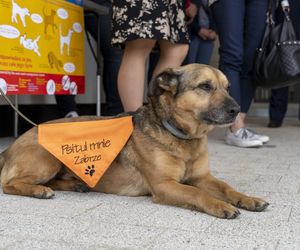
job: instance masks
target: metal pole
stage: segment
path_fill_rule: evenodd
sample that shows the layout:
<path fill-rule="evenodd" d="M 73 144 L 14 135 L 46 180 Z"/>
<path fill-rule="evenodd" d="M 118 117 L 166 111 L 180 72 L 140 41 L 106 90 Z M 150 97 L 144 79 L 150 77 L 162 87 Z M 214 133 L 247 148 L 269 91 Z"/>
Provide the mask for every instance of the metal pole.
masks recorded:
<path fill-rule="evenodd" d="M 100 44 L 100 15 L 97 15 L 96 13 L 98 25 L 97 28 L 97 111 L 96 115 L 99 116 L 101 115 L 101 67 L 100 63 L 101 59 Z"/>
<path fill-rule="evenodd" d="M 16 111 L 14 114 L 14 137 L 17 138 L 18 136 L 18 114 Z M 18 95 L 15 95 L 15 106 L 18 110 Z"/>
<path fill-rule="evenodd" d="M 101 76 L 97 74 L 97 109 L 96 114 L 97 116 L 101 116 Z"/>

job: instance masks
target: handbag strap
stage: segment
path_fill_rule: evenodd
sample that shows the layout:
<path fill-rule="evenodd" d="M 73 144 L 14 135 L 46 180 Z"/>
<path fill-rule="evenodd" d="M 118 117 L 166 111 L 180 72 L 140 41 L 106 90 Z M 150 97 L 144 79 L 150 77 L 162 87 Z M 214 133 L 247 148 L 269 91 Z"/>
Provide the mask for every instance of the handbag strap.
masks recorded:
<path fill-rule="evenodd" d="M 293 41 L 297 40 L 296 37 L 294 28 L 289 15 L 290 11 L 290 5 L 288 0 L 282 0 L 281 3 L 281 7 L 284 14 L 284 20 L 283 20 L 281 33 L 279 41 L 281 42 L 284 41 Z"/>
<path fill-rule="evenodd" d="M 275 9 L 278 4 L 278 0 L 269 0 L 268 5 L 268 7 L 266 15 L 267 16 L 266 21 L 267 25 L 272 26 L 276 23 L 275 22 L 273 18 L 273 15 L 275 11 Z"/>

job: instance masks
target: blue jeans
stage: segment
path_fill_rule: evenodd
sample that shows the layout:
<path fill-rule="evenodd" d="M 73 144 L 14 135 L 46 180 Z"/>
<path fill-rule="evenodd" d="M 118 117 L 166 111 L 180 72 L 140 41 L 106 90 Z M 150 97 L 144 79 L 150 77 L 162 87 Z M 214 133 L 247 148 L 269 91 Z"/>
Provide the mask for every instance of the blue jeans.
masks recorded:
<path fill-rule="evenodd" d="M 107 106 L 106 115 L 114 115 L 123 112 L 123 108 L 118 92 L 117 83 L 117 79 L 123 53 L 123 51 L 119 48 L 112 47 L 111 42 L 111 14 L 112 16 L 111 3 L 106 0 L 92 0 L 96 3 L 109 7 L 109 14 L 107 15 L 100 16 L 100 47 L 103 59 L 103 84 L 106 96 L 106 102 Z M 98 40 L 98 33 L 97 31 L 98 27 L 97 18 L 94 16 L 85 16 L 85 26 L 88 31 L 97 42 Z"/>
<path fill-rule="evenodd" d="M 214 41 L 208 40 L 203 40 L 202 38 L 195 36 L 194 35 L 191 39 L 191 44 L 190 42 L 189 50 L 186 61 L 188 64 L 192 63 L 209 64 L 212 54 L 214 45 Z"/>
<path fill-rule="evenodd" d="M 217 0 L 211 7 L 220 41 L 220 47 L 219 51 L 220 55 L 219 68 L 227 77 L 231 84 L 230 93 L 233 98 L 240 104 L 242 112 L 247 114 L 255 92 L 255 86 L 252 80 L 252 72 L 256 49 L 260 43 L 264 32 L 266 15 L 268 4 L 268 0 Z"/>

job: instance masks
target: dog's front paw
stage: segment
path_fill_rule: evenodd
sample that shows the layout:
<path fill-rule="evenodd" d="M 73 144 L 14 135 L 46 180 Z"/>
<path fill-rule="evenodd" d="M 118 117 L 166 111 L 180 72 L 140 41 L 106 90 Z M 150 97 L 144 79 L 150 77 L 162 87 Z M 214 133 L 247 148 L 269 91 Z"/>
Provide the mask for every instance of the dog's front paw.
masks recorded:
<path fill-rule="evenodd" d="M 228 219 L 233 219 L 240 215 L 240 211 L 235 207 L 230 204 L 223 202 L 218 202 L 218 203 L 210 207 L 206 212 L 210 214 L 219 218 Z"/>
<path fill-rule="evenodd" d="M 238 201 L 236 205 L 237 207 L 245 209 L 251 211 L 255 211 L 259 212 L 264 210 L 268 207 L 269 203 L 260 198 L 252 197 L 245 197 Z"/>
<path fill-rule="evenodd" d="M 76 192 L 85 193 L 90 191 L 88 187 L 83 183 L 79 182 L 80 183 L 76 183 L 74 187 L 74 191 Z"/>

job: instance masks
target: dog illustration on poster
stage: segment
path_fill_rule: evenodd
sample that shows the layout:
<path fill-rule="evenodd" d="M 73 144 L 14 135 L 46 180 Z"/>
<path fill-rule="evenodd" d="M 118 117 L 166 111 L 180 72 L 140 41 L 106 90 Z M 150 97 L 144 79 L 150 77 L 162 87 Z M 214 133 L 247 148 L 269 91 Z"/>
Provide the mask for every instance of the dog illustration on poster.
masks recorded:
<path fill-rule="evenodd" d="M 62 29 L 61 25 L 62 27 L 61 23 L 59 26 L 60 38 L 60 54 L 63 55 L 64 51 L 64 45 L 66 45 L 67 49 L 67 53 L 68 57 L 70 53 L 70 48 L 71 38 L 74 31 L 71 29 L 69 29 L 67 35 L 63 35 L 62 33 Z"/>
<path fill-rule="evenodd" d="M 25 34 L 20 37 L 20 44 L 23 45 L 24 48 L 30 50 L 34 51 L 38 56 L 42 56 L 41 55 L 39 51 L 38 40 L 39 42 L 40 36 L 37 36 L 35 40 L 29 39 L 31 38 L 26 38 L 26 34 Z"/>
<path fill-rule="evenodd" d="M 18 23 L 17 15 L 18 16 L 19 16 L 24 27 L 26 27 L 26 16 L 30 16 L 30 14 L 28 8 L 23 8 L 18 5 L 14 0 L 12 0 L 12 14 L 11 19 L 12 23 Z"/>
<path fill-rule="evenodd" d="M 61 70 L 59 69 L 61 69 L 63 65 L 62 61 L 58 59 L 54 53 L 54 51 L 53 53 L 52 51 L 48 53 L 48 62 L 51 68 L 53 68 L 55 65 L 56 70 L 59 71 Z"/>
<path fill-rule="evenodd" d="M 51 8 L 50 14 L 48 14 L 46 13 L 46 9 L 44 6 L 43 10 L 44 20 L 44 34 L 48 34 L 47 33 L 48 26 L 52 27 L 52 31 L 54 35 L 55 34 L 58 27 L 56 26 L 54 18 L 55 20 L 56 11 L 52 9 Z"/>

